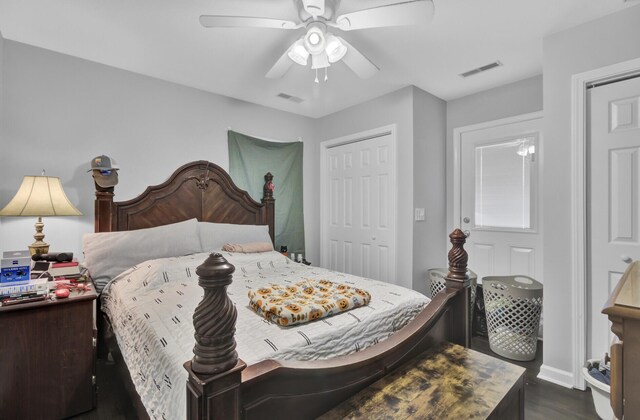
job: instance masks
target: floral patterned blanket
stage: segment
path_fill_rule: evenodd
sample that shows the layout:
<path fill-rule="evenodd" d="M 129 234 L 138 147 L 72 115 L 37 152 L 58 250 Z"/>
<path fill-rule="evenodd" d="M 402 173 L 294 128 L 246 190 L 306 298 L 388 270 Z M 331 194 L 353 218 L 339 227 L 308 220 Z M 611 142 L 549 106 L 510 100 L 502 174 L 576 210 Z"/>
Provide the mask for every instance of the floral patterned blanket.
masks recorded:
<path fill-rule="evenodd" d="M 263 317 L 281 326 L 289 326 L 319 319 L 366 305 L 371 301 L 371 294 L 364 290 L 351 287 L 345 284 L 337 283 L 325 280 L 304 279 L 306 280 L 290 285 L 271 284 L 266 287 L 249 290 L 250 307 Z"/>

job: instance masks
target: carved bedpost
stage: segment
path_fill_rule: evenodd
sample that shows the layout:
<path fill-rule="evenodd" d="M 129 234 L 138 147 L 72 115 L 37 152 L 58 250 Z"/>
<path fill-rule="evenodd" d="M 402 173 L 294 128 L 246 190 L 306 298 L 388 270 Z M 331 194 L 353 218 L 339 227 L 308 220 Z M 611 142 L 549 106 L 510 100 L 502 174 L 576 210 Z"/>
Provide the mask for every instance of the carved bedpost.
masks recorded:
<path fill-rule="evenodd" d="M 275 204 L 274 194 L 275 186 L 273 182 L 273 175 L 269 172 L 264 176 L 265 182 L 263 189 L 263 197 L 261 201 L 265 205 L 266 209 L 266 215 L 267 219 L 266 222 L 270 225 L 269 232 L 270 236 L 275 247 L 275 212 L 274 208 Z"/>
<path fill-rule="evenodd" d="M 461 230 L 457 228 L 449 235 L 452 247 L 448 254 L 449 266 L 449 271 L 445 279 L 447 289 L 452 289 L 457 292 L 452 307 L 453 315 L 452 313 L 453 322 L 450 340 L 456 343 L 469 348 L 471 343 L 471 282 L 467 274 L 467 269 L 468 255 L 464 248 L 466 240 L 466 236 Z"/>
<path fill-rule="evenodd" d="M 94 216 L 94 232 L 112 232 L 112 227 L 113 202 L 114 194 L 114 187 L 105 188 L 101 187 L 94 181 L 95 191 Z M 101 311 L 98 309 L 98 315 L 96 319 L 96 326 L 98 331 L 97 354 L 97 358 L 105 360 L 108 356 L 109 351 L 105 338 L 105 333 L 107 326 L 105 318 Z"/>
<path fill-rule="evenodd" d="M 94 232 L 112 232 L 112 217 L 113 207 L 114 189 L 113 187 L 107 188 L 102 188 L 95 184 L 96 190 L 95 194 L 94 215 L 95 215 L 94 228 Z"/>
<path fill-rule="evenodd" d="M 213 252 L 196 271 L 199 278 L 199 284 L 204 290 L 204 297 L 195 309 L 193 319 L 196 343 L 194 347 L 194 358 L 183 365 L 189 374 L 187 386 L 187 419 L 237 419 L 240 415 L 240 394 L 241 372 L 247 365 L 238 358 L 234 336 L 237 314 L 235 307 L 226 292 L 227 287 L 232 281 L 232 274 L 236 269 L 221 255 Z"/>

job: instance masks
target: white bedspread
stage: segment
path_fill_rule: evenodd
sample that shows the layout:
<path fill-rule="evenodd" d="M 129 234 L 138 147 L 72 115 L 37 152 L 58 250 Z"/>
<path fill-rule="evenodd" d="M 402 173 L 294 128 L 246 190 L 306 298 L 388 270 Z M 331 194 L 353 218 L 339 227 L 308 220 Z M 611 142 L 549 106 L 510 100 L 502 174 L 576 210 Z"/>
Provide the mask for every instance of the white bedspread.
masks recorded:
<path fill-rule="evenodd" d="M 416 316 L 430 300 L 414 291 L 390 284 L 296 263 L 276 252 L 253 254 L 234 254 L 223 252 L 223 256 L 236 267 L 233 282 L 228 289 L 228 294 L 236 305 L 238 313 L 236 338 L 239 357 L 249 365 L 265 359 L 294 359 L 299 360 L 322 359 L 355 352 L 386 338 Z M 115 278 L 102 293 L 102 309 L 109 316 L 123 356 L 130 372 L 137 391 L 151 418 L 166 419 L 183 419 L 186 413 L 185 386 L 187 375 L 182 364 L 193 357 L 192 350 L 195 342 L 192 315 L 203 294 L 203 290 L 197 285 L 196 267 L 204 261 L 208 254 L 198 254 L 190 256 L 152 260 L 131 268 Z M 322 279 L 350 284 L 369 291 L 372 297 L 370 305 L 318 321 L 291 327 L 281 327 L 262 318 L 249 308 L 247 290 L 271 283 L 293 283 L 303 278 Z"/>

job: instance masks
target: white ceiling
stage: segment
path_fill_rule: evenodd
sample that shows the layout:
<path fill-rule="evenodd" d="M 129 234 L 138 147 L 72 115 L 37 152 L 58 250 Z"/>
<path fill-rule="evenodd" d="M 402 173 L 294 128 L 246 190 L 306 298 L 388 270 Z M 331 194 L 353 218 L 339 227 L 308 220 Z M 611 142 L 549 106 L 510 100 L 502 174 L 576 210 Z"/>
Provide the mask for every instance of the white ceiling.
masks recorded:
<path fill-rule="evenodd" d="M 298 20 L 293 0 L 0 0 L 0 29 L 4 38 L 44 48 L 196 88 L 311 117 L 320 117 L 409 85 L 414 85 L 445 100 L 449 100 L 539 74 L 542 70 L 542 40 L 546 36 L 636 4 L 619 0 L 435 0 L 435 17 L 428 26 L 368 29 L 340 34 L 382 69 L 369 80 L 360 80 L 341 62 L 329 68 L 329 81 L 315 84 L 313 70 L 296 65 L 280 80 L 265 79 L 264 75 L 287 48 L 304 30 L 289 31 L 272 29 L 203 28 L 198 21 L 200 14 L 222 14 L 271 17 Z M 402 0 L 342 0 L 339 12 L 343 13 L 398 2 Z M 461 78 L 458 74 L 499 59 L 505 66 L 466 79 Z M 281 92 L 304 98 L 300 105 L 275 96 Z"/>

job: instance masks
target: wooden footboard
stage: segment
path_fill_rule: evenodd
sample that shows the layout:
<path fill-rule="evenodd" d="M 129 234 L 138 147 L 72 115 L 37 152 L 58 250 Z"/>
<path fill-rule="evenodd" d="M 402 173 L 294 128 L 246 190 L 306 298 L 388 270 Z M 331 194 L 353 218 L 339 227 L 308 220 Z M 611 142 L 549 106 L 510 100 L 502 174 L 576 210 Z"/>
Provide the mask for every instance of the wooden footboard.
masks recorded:
<path fill-rule="evenodd" d="M 195 338 L 194 359 L 183 364 L 189 375 L 187 386 L 187 419 L 201 419 L 274 418 L 282 415 L 286 406 L 286 418 L 314 418 L 377 380 L 430 347 L 449 341 L 468 346 L 470 338 L 469 306 L 470 284 L 466 274 L 467 255 L 463 247 L 465 235 L 457 228 L 450 236 L 453 247 L 449 254 L 450 271 L 446 279 L 447 288 L 435 297 L 415 319 L 388 339 L 357 353 L 328 360 L 302 362 L 267 360 L 248 367 L 236 356 L 234 335 L 236 310 L 226 294 L 226 287 L 232 280 L 233 267 L 219 254 L 213 254 L 198 269 L 200 283 L 206 294 L 194 313 Z M 224 308 L 219 312 L 209 310 L 213 307 Z"/>

